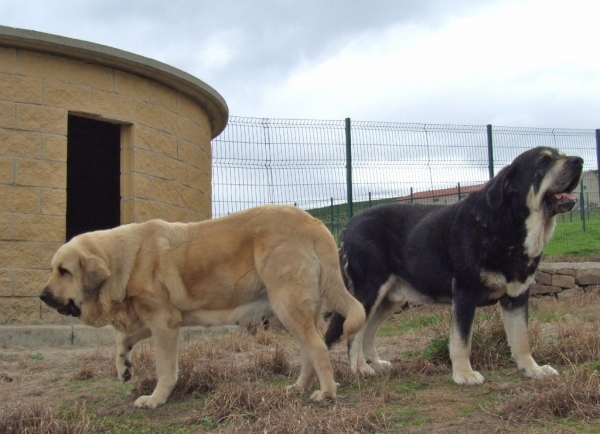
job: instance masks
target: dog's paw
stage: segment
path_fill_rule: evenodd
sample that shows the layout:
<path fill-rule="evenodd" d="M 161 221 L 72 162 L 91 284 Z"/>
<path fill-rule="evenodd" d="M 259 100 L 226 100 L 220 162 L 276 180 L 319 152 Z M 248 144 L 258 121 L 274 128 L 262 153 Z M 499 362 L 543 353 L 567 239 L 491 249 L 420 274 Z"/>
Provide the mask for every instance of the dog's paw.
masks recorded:
<path fill-rule="evenodd" d="M 483 376 L 479 372 L 470 370 L 472 371 L 453 372 L 453 380 L 456 384 L 461 385 L 480 385 L 485 381 Z"/>
<path fill-rule="evenodd" d="M 135 408 L 146 408 L 153 409 L 165 404 L 166 400 L 157 399 L 151 395 L 145 395 L 138 397 L 134 404 Z"/>
<path fill-rule="evenodd" d="M 375 369 L 366 363 L 357 367 L 352 367 L 352 370 L 356 372 L 357 370 L 363 377 L 367 377 L 375 375 L 376 373 Z"/>
<path fill-rule="evenodd" d="M 336 398 L 336 396 L 335 392 L 330 392 L 326 391 L 316 390 L 311 396 L 311 400 L 318 401 L 323 401 L 327 399 L 331 399 L 332 400 Z"/>
<path fill-rule="evenodd" d="M 297 383 L 290 385 L 285 387 L 286 391 L 289 392 L 304 392 L 308 389 L 307 388 Z"/>
<path fill-rule="evenodd" d="M 553 375 L 559 375 L 558 371 L 548 365 L 544 365 L 542 366 L 538 366 L 532 369 L 528 369 L 524 370 L 525 376 L 529 378 L 540 378 Z"/>
<path fill-rule="evenodd" d="M 380 360 L 376 361 L 372 361 L 370 365 L 374 370 L 378 372 L 390 370 L 392 366 L 392 363 L 388 361 L 384 360 Z"/>
<path fill-rule="evenodd" d="M 132 370 L 132 363 L 126 360 L 123 364 L 117 363 L 117 369 L 118 379 L 123 383 L 127 382 L 131 379 L 133 375 Z"/>

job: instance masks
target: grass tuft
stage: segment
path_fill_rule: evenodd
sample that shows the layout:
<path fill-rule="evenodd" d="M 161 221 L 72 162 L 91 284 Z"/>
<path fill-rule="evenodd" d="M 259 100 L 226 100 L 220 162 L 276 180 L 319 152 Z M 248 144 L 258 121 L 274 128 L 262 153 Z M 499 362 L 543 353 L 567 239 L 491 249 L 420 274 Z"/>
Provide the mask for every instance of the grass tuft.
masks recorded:
<path fill-rule="evenodd" d="M 539 380 L 526 382 L 514 388 L 509 396 L 505 398 L 497 410 L 502 419 L 510 423 L 519 423 L 546 422 L 550 419 L 567 418 L 588 422 L 600 417 L 600 377 L 596 371 L 590 374 L 588 370 L 580 367 L 572 367 L 571 373 L 567 375 L 549 377 Z"/>
<path fill-rule="evenodd" d="M 0 412 L 0 432 L 4 434 L 32 434 L 36 433 L 53 434 L 82 434 L 96 431 L 100 427 L 97 425 L 92 428 L 89 417 L 83 405 L 77 405 L 71 411 L 71 415 L 67 418 L 62 415 L 54 413 L 50 408 L 46 408 L 39 405 L 29 404 L 31 405 L 20 405 L 12 409 L 5 409 Z"/>

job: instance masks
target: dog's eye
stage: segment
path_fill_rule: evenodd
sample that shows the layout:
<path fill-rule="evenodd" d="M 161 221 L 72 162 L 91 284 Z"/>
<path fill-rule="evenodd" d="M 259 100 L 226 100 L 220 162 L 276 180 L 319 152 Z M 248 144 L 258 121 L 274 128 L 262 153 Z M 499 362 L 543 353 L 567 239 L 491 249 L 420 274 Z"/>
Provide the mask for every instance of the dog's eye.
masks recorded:
<path fill-rule="evenodd" d="M 66 269 L 62 267 L 59 267 L 58 270 L 59 274 L 64 277 L 65 276 L 70 275 L 70 272 Z"/>

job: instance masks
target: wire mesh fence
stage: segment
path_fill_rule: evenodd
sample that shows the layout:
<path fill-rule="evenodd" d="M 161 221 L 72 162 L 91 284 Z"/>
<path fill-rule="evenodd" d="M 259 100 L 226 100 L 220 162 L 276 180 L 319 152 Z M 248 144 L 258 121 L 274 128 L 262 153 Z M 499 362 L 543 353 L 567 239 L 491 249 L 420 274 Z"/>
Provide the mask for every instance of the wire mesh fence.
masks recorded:
<path fill-rule="evenodd" d="M 584 130 L 389 123 L 342 120 L 304 120 L 231 117 L 225 131 L 212 142 L 213 166 L 213 217 L 268 203 L 297 205 L 324 221 L 336 236 L 350 217 L 375 204 L 392 201 L 449 204 L 462 200 L 471 192 L 480 188 L 488 179 L 522 152 L 537 146 L 552 146 L 570 155 L 580 155 L 585 161 L 582 183 L 575 193 L 578 199 L 578 207 L 570 213 L 559 217 L 554 241 L 546 248 L 552 253 L 600 253 L 600 222 L 598 168 L 598 131 Z"/>

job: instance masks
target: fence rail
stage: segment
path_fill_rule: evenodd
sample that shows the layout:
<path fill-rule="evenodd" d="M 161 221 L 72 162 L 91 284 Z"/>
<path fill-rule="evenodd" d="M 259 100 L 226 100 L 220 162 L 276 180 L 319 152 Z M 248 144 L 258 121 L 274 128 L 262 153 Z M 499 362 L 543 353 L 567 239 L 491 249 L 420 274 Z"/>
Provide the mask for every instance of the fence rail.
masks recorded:
<path fill-rule="evenodd" d="M 213 216 L 217 217 L 254 206 L 267 203 L 292 204 L 307 210 L 327 223 L 335 236 L 347 220 L 366 207 L 393 200 L 433 203 L 454 203 L 485 182 L 522 152 L 536 146 L 551 146 L 571 155 L 584 157 L 584 177 L 576 193 L 580 199 L 577 210 L 560 220 L 557 229 L 580 220 L 582 229 L 571 237 L 600 242 L 599 180 L 598 171 L 600 160 L 600 130 L 565 129 L 387 123 L 344 120 L 304 120 L 231 117 L 225 131 L 212 142 L 213 164 Z"/>

